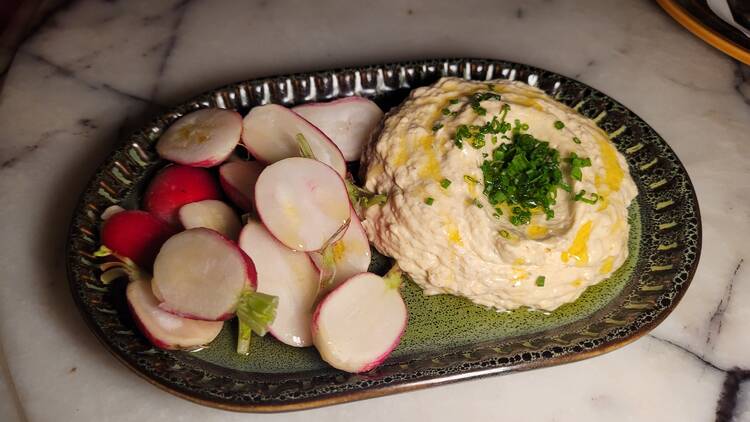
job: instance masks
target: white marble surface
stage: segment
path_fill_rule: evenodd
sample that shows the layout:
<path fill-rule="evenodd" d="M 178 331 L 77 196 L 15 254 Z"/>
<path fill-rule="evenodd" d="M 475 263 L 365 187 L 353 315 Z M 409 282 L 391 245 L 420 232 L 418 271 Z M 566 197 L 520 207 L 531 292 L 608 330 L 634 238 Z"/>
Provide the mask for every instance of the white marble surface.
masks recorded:
<path fill-rule="evenodd" d="M 486 420 L 617 421 L 641 420 L 714 421 L 728 370 L 750 369 L 750 269 L 750 183 L 750 71 L 688 34 L 650 1 L 394 1 L 376 6 L 366 1 L 186 1 L 74 2 L 56 14 L 20 48 L 0 93 L 0 219 L 4 224 L 0 254 L 0 343 L 6 359 L 0 375 L 0 417 L 3 421 L 282 420 Z M 90 334 L 72 304 L 64 273 L 63 250 L 69 219 L 79 192 L 92 172 L 117 141 L 162 108 L 213 87 L 238 80 L 275 74 L 405 59 L 452 56 L 501 58 L 543 67 L 579 79 L 620 100 L 646 120 L 672 145 L 690 173 L 700 201 L 704 228 L 702 261 L 689 291 L 674 313 L 650 335 L 621 350 L 583 362 L 292 414 L 246 416 L 202 407 L 176 398 L 143 381 L 116 362 Z M 735 421 L 750 421 L 750 396 L 746 380 L 736 397 Z"/>

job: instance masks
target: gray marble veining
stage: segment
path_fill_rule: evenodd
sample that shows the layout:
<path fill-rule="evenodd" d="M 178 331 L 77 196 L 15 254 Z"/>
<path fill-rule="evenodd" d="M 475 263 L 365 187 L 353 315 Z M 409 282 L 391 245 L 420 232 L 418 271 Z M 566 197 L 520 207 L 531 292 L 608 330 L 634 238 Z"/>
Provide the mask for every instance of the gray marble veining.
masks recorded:
<path fill-rule="evenodd" d="M 414 58 L 458 56 L 500 58 L 543 67 L 581 80 L 618 99 L 650 123 L 674 147 L 694 182 L 705 228 L 701 265 L 687 294 L 671 316 L 650 335 L 621 350 L 583 362 L 300 413 L 252 417 L 283 420 L 381 420 L 385 418 L 443 420 L 492 418 L 499 415 L 528 420 L 658 420 L 703 421 L 716 419 L 727 379 L 749 369 L 750 272 L 748 268 L 750 225 L 750 149 L 750 70 L 696 39 L 649 1 L 435 1 L 413 0 L 374 4 L 364 1 L 158 1 L 123 2 L 74 1 L 55 14 L 20 49 L 6 77 L 0 100 L 0 219 L 6 223 L 0 258 L 0 339 L 7 363 L 0 399 L 16 397 L 20 408 L 1 406 L 30 421 L 67 420 L 243 420 L 249 417 L 201 407 L 171 396 L 146 383 L 117 363 L 87 330 L 69 298 L 62 259 L 69 218 L 78 195 L 93 170 L 119 140 L 163 108 L 211 88 L 234 81 L 277 74 Z M 733 397 L 735 421 L 750 421 L 750 381 L 739 376 Z M 719 412 L 719 421 L 731 417 Z"/>

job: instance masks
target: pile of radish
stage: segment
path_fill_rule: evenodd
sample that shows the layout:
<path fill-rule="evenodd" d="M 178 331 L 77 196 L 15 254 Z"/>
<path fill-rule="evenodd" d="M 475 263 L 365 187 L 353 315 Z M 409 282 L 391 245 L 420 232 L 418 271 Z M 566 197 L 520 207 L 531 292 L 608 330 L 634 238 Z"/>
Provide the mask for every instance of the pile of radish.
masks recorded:
<path fill-rule="evenodd" d="M 194 349 L 206 346 L 220 333 L 224 321 L 237 317 L 239 325 L 238 353 L 248 354 L 252 336 L 269 333 L 281 342 L 296 347 L 316 346 L 322 358 L 334 367 L 351 372 L 368 371 L 380 364 L 398 344 L 406 326 L 407 311 L 399 290 L 401 275 L 396 269 L 383 278 L 367 271 L 370 261 L 370 246 L 354 207 L 386 200 L 363 191 L 348 180 L 346 162 L 358 160 L 365 142 L 384 114 L 375 104 L 365 98 L 355 97 L 330 102 L 303 105 L 291 109 L 271 104 L 253 108 L 244 118 L 234 110 L 204 109 L 185 115 L 171 125 L 155 146 L 160 156 L 171 162 L 153 177 L 145 192 L 141 210 L 124 210 L 115 206 L 105 212 L 101 235 L 103 246 L 98 255 L 118 258 L 102 265 L 104 282 L 125 274 L 130 280 L 125 296 L 137 326 L 155 347 L 167 349 Z M 245 161 L 232 154 L 238 145 L 244 146 L 256 160 Z"/>

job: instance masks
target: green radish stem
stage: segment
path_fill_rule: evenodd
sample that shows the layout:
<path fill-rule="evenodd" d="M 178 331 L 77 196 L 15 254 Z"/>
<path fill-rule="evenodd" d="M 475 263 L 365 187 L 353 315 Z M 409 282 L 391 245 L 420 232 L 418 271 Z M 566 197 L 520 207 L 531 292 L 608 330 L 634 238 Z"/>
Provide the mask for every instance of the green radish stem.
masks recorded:
<path fill-rule="evenodd" d="M 297 133 L 295 137 L 297 141 L 299 149 L 300 156 L 305 158 L 316 159 L 309 144 L 307 140 L 302 133 Z"/>
<path fill-rule="evenodd" d="M 334 280 L 336 275 L 336 264 L 333 249 L 336 242 L 328 244 L 320 253 L 321 257 L 320 280 L 319 291 L 325 291 L 330 287 Z"/>
<path fill-rule="evenodd" d="M 115 253 L 110 249 L 105 246 L 101 246 L 93 255 L 98 258 L 112 256 L 120 261 L 116 261 L 106 262 L 100 265 L 100 269 L 102 273 L 99 278 L 103 285 L 107 285 L 119 278 L 126 277 L 132 280 L 141 279 L 150 280 L 150 277 L 142 270 L 129 258 L 120 256 Z"/>
<path fill-rule="evenodd" d="M 248 290 L 241 294 L 236 311 L 239 322 L 239 332 L 237 348 L 237 353 L 245 355 L 249 352 L 251 333 L 254 332 L 259 336 L 264 336 L 267 332 L 269 326 L 275 318 L 278 304 L 278 297 Z"/>
<path fill-rule="evenodd" d="M 251 328 L 240 320 L 238 320 L 239 327 L 239 331 L 237 347 L 237 353 L 241 355 L 248 355 L 250 346 L 252 332 Z"/>
<path fill-rule="evenodd" d="M 374 205 L 381 205 L 387 202 L 387 196 L 383 194 L 376 194 L 358 186 L 348 177 L 345 181 L 347 189 L 351 202 L 364 209 L 368 208 Z"/>

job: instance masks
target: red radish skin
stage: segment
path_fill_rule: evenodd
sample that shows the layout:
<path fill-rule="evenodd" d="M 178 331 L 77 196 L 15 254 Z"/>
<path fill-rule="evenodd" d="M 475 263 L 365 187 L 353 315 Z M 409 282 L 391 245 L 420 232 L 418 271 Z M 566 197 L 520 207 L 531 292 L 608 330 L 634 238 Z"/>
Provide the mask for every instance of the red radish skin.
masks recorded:
<path fill-rule="evenodd" d="M 213 175 L 205 169 L 181 165 L 170 165 L 161 170 L 153 179 L 146 190 L 143 203 L 144 209 L 159 218 L 174 226 L 179 225 L 178 212 L 180 207 L 190 203 L 210 199 L 221 199 L 221 191 Z"/>
<path fill-rule="evenodd" d="M 242 116 L 236 111 L 217 108 L 209 108 L 192 112 L 180 118 L 171 125 L 160 138 L 156 145 L 156 149 L 160 156 L 176 163 L 197 167 L 212 167 L 225 161 L 232 153 L 239 142 L 242 130 Z"/>
<path fill-rule="evenodd" d="M 119 256 L 129 258 L 136 264 L 145 269 L 150 270 L 159 251 L 164 242 L 177 231 L 163 221 L 144 211 L 121 211 L 111 216 L 104 222 L 101 235 L 102 239 L 102 244 Z"/>
<path fill-rule="evenodd" d="M 356 96 L 352 96 L 328 102 L 320 102 L 305 104 L 295 107 L 292 110 L 320 129 L 324 133 L 336 144 L 341 151 L 346 161 L 356 161 L 360 159 L 363 147 L 369 140 L 370 134 L 382 119 L 384 113 L 375 103 L 368 99 Z"/>
<path fill-rule="evenodd" d="M 264 167 L 260 162 L 254 161 L 234 161 L 223 164 L 219 169 L 219 178 L 222 189 L 233 203 L 245 212 L 249 212 L 253 209 L 255 184 Z"/>
<path fill-rule="evenodd" d="M 203 228 L 196 228 L 183 231 L 169 239 L 162 247 L 154 264 L 154 278 L 152 284 L 152 292 L 161 302 L 158 307 L 168 312 L 185 318 L 212 321 L 229 319 L 233 317 L 240 295 L 247 289 L 255 290 L 257 283 L 257 274 L 253 261 L 237 245 L 214 230 Z"/>
<path fill-rule="evenodd" d="M 220 332 L 223 326 L 223 322 L 205 321 L 198 321 L 179 317 L 164 311 L 158 307 L 158 300 L 153 296 L 148 280 L 139 279 L 131 281 L 126 290 L 126 297 L 129 309 L 138 328 L 155 347 L 168 350 L 190 349 L 210 343 Z"/>
<path fill-rule="evenodd" d="M 266 164 L 271 164 L 286 158 L 301 156 L 296 136 L 301 133 L 305 138 L 317 160 L 329 165 L 343 178 L 346 174 L 346 162 L 339 148 L 318 128 L 288 108 L 275 104 L 254 107 L 243 120 L 242 142 L 257 160 Z"/>
<path fill-rule="evenodd" d="M 344 182 L 332 168 L 318 161 L 306 158 L 292 157 L 277 162 L 265 168 L 256 182 L 255 198 L 258 215 L 265 226 L 278 240 L 293 250 L 310 252 L 321 250 L 334 235 L 342 235 L 350 215 L 350 203 Z"/>
<path fill-rule="evenodd" d="M 187 204 L 181 207 L 178 214 L 183 227 L 189 229 L 202 227 L 214 230 L 231 240 L 237 240 L 240 231 L 242 226 L 239 218 L 233 209 L 223 202 L 216 200 L 205 200 Z"/>
<path fill-rule="evenodd" d="M 360 273 L 350 278 L 330 292 L 318 305 L 313 315 L 313 320 L 311 327 L 313 341 L 321 356 L 325 361 L 335 368 L 349 372 L 356 373 L 366 372 L 380 365 L 392 352 L 398 345 L 406 329 L 408 321 L 408 311 L 397 287 L 388 287 L 385 280 L 372 273 Z M 385 305 L 391 306 L 398 305 L 395 309 L 382 310 L 377 315 L 395 315 L 397 311 L 404 314 L 397 331 L 390 334 L 394 336 L 379 354 L 370 358 L 354 357 L 355 362 L 347 362 L 347 360 L 352 360 L 352 356 L 345 357 L 340 355 L 342 351 L 341 346 L 337 352 L 333 344 L 336 333 L 324 333 L 321 324 L 324 310 L 331 305 L 332 301 L 348 299 L 339 297 L 345 289 L 352 288 L 353 283 L 367 282 L 371 283 L 376 282 L 376 278 L 382 282 L 384 291 L 392 288 L 398 296 L 398 302 L 390 303 Z M 353 336 L 362 335 L 364 339 L 373 339 L 372 334 L 376 328 L 364 321 L 366 326 L 356 327 L 348 327 L 357 332 L 348 333 L 347 340 Z M 369 300 L 382 299 L 381 295 L 376 293 L 362 300 Z M 362 302 L 353 302 L 348 305 L 353 309 L 358 309 L 362 306 Z M 355 321 L 357 314 L 347 311 L 349 322 Z M 360 350 L 351 352 L 367 353 Z M 366 360 L 362 364 L 356 361 Z M 378 285 L 376 290 L 381 289 Z"/>
<path fill-rule="evenodd" d="M 292 251 L 275 239 L 262 224 L 251 220 L 243 229 L 239 241 L 240 246 L 256 263 L 258 285 L 256 291 L 279 297 L 275 320 L 269 326 L 268 331 L 280 341 L 293 347 L 305 347 L 313 344 L 310 330 L 313 307 L 318 289 L 319 278 L 317 270 L 305 253 Z"/>

